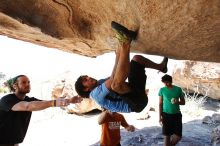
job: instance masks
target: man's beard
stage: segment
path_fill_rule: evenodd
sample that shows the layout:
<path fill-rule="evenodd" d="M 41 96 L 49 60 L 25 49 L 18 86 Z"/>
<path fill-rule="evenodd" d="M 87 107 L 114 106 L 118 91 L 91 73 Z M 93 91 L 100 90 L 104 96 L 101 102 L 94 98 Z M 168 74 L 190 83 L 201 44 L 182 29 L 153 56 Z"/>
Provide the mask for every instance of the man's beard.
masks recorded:
<path fill-rule="evenodd" d="M 30 92 L 30 88 L 28 89 L 22 89 L 24 90 L 20 89 L 19 92 L 21 94 L 26 94 Z"/>

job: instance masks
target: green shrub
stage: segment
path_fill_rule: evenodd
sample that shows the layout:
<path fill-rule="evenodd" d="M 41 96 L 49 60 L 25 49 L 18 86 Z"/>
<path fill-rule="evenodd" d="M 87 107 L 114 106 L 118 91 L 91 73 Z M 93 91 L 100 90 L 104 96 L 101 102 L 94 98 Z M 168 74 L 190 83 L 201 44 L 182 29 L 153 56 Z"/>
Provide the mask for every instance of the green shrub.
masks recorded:
<path fill-rule="evenodd" d="M 193 117 L 197 117 L 202 116 L 202 115 L 204 111 L 204 105 L 207 99 L 207 98 L 206 94 L 205 96 L 199 95 L 199 93 L 193 92 L 195 93 L 191 94 L 187 91 L 183 91 L 185 95 L 185 100 L 186 102 L 184 106 L 180 106 L 181 108 L 182 113 L 188 114 L 189 116 Z"/>
<path fill-rule="evenodd" d="M 0 93 L 8 93 L 9 92 L 8 88 L 2 87 L 0 87 Z"/>

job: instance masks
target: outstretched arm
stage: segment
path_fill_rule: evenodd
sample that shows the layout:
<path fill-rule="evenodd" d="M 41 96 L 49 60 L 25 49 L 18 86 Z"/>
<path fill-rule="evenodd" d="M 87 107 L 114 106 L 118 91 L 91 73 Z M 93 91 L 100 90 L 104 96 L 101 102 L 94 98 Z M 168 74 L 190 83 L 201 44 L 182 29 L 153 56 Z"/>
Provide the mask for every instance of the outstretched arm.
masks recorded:
<path fill-rule="evenodd" d="M 69 105 L 71 103 L 77 103 L 82 101 L 82 99 L 78 97 L 72 97 L 74 98 L 67 99 L 59 98 L 55 100 L 51 100 L 45 101 L 47 100 L 39 101 L 33 101 L 29 102 L 25 101 L 22 101 L 14 105 L 12 108 L 13 111 L 36 111 L 43 110 L 50 107 L 60 107 Z"/>

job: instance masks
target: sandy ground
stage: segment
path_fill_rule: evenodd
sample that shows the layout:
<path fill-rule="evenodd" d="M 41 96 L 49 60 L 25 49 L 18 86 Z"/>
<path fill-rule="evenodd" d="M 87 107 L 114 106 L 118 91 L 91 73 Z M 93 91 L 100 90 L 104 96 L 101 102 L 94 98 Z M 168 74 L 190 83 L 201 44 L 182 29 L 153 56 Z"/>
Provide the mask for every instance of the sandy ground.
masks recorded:
<path fill-rule="evenodd" d="M 101 129 L 97 122 L 98 114 L 87 115 L 83 116 L 79 116 L 71 114 L 68 114 L 63 110 L 59 108 L 51 108 L 43 111 L 33 112 L 32 118 L 25 140 L 20 146 L 98 146 L 99 139 L 101 134 Z M 143 117 L 144 112 L 139 114 L 134 113 L 124 114 L 125 118 L 127 119 L 128 123 L 132 124 L 136 127 L 136 131 L 132 133 L 125 131 L 122 127 L 121 132 L 121 137 L 122 135 L 121 144 L 124 146 L 163 146 L 163 137 L 161 133 L 161 127 L 158 122 L 158 113 L 153 111 L 149 111 L 150 118 L 145 120 L 138 120 L 138 118 Z M 213 127 L 203 124 L 201 120 L 205 115 L 211 115 L 214 113 L 219 113 L 219 110 L 213 109 L 205 109 L 202 116 L 195 118 L 183 113 L 183 137 L 182 141 L 177 146 L 210 146 L 211 144 L 210 133 Z M 216 107 L 219 109 L 220 105 Z"/>

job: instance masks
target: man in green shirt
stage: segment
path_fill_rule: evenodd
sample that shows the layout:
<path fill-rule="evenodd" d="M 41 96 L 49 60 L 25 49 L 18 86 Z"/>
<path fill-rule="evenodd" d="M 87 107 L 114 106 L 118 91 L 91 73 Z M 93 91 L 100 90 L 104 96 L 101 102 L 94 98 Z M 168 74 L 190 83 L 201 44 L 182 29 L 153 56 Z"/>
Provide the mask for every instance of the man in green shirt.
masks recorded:
<path fill-rule="evenodd" d="M 164 146 L 174 146 L 181 140 L 182 134 L 182 116 L 179 105 L 185 105 L 185 101 L 183 93 L 181 88 L 172 84 L 172 77 L 169 75 L 165 75 L 162 77 L 162 81 L 165 85 L 165 87 L 161 88 L 159 92 L 159 121 L 162 125 L 162 130 L 164 137 Z"/>

